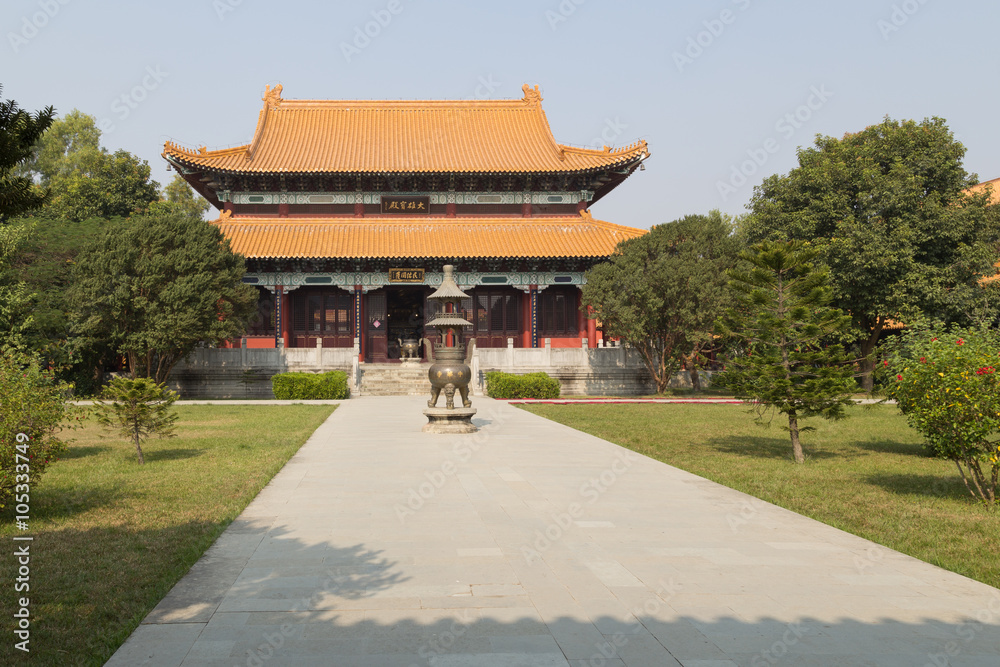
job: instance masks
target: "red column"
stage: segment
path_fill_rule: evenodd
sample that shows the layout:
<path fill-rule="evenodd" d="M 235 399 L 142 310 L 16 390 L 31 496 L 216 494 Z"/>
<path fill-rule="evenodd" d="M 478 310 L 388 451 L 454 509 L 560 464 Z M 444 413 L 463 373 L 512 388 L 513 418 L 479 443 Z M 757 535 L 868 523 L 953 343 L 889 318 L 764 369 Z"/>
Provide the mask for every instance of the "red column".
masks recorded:
<path fill-rule="evenodd" d="M 582 292 L 578 289 L 576 296 L 578 320 L 578 336 L 582 338 L 588 326 L 587 319 L 584 312 L 581 307 L 582 298 Z"/>
<path fill-rule="evenodd" d="M 278 203 L 278 213 L 279 217 L 289 217 L 289 203 Z"/>
<path fill-rule="evenodd" d="M 364 320 L 363 307 L 363 291 L 361 285 L 355 285 L 354 300 L 355 317 L 354 328 L 354 337 L 358 339 L 359 343 L 359 362 L 364 361 L 365 341 L 363 333 L 364 329 L 363 324 Z"/>
<path fill-rule="evenodd" d="M 285 291 L 283 287 L 278 287 L 281 291 L 281 311 L 282 315 L 281 320 L 281 337 L 285 348 L 290 347 L 290 315 L 289 311 L 290 305 L 290 299 L 289 294 Z"/>
<path fill-rule="evenodd" d="M 531 285 L 529 294 L 530 304 L 530 317 L 531 343 L 530 347 L 535 348 L 539 348 L 539 329 L 540 323 L 539 312 L 539 291 L 537 285 Z"/>
<path fill-rule="evenodd" d="M 522 217 L 531 217 L 532 213 L 532 205 L 529 201 L 522 204 Z"/>
<path fill-rule="evenodd" d="M 456 203 L 452 202 L 448 202 L 450 203 L 446 203 L 446 217 L 456 217 L 456 213 L 457 209 L 456 207 Z"/>
<path fill-rule="evenodd" d="M 531 348 L 531 305 L 530 292 L 522 293 L 522 325 L 521 346 L 527 348 Z"/>
<path fill-rule="evenodd" d="M 356 202 L 354 205 L 354 213 L 356 217 L 364 217 L 364 204 L 361 202 Z"/>
<path fill-rule="evenodd" d="M 597 321 L 593 314 L 593 309 L 588 305 L 587 310 L 588 310 L 587 329 L 588 346 L 591 348 L 597 348 L 597 329 L 596 325 Z"/>

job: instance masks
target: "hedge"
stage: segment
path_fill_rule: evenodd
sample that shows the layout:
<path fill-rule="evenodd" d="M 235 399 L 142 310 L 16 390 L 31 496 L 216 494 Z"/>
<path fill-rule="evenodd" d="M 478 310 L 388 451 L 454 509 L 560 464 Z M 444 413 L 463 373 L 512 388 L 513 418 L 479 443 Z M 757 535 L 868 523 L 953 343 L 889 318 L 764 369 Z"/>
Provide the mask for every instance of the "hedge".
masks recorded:
<path fill-rule="evenodd" d="M 487 390 L 487 395 L 493 398 L 506 399 L 531 398 L 541 399 L 558 398 L 560 394 L 560 382 L 543 372 L 518 375 L 501 372 L 490 372 L 486 374 Z"/>
<path fill-rule="evenodd" d="M 349 398 L 348 378 L 346 373 L 342 371 L 331 371 L 323 373 L 289 372 L 274 375 L 271 380 L 273 393 L 276 399 L 289 400 L 330 399 L 337 400 Z"/>

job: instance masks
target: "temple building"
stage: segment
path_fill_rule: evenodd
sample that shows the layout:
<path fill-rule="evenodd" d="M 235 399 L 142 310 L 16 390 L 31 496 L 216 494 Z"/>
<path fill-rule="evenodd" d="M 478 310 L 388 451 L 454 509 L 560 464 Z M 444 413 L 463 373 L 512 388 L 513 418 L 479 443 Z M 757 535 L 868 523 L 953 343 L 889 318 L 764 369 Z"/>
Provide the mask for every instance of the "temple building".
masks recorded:
<path fill-rule="evenodd" d="M 244 340 L 233 343 L 244 348 L 353 348 L 357 339 L 360 362 L 379 363 L 399 358 L 398 340 L 435 334 L 424 326 L 436 316 L 427 297 L 441 281 L 443 264 L 454 264 L 456 282 L 472 297 L 463 304 L 463 316 L 474 324 L 467 334 L 480 348 L 513 347 L 598 347 L 600 332 L 580 308 L 580 289 L 587 269 L 609 257 L 618 243 L 646 232 L 594 219 L 588 209 L 636 170 L 650 154 L 644 141 L 621 148 L 585 149 L 556 143 L 542 107 L 540 91 L 525 85 L 523 99 L 456 101 L 283 100 L 280 85 L 266 91 L 251 143 L 223 150 L 187 149 L 168 141 L 162 155 L 192 187 L 221 212 L 215 223 L 248 265 L 244 281 L 259 288 L 259 314 Z"/>

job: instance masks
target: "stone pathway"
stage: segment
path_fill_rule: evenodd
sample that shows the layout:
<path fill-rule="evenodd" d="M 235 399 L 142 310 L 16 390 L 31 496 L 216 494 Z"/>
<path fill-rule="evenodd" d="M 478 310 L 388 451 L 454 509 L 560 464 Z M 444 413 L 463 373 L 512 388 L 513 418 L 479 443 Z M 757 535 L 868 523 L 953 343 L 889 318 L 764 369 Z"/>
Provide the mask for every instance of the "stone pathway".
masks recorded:
<path fill-rule="evenodd" d="M 1000 666 L 1000 595 L 999 591 L 488 398 L 475 398 L 480 434 L 444 437 L 422 433 L 421 398 L 357 398 L 343 403 L 106 664 L 171 666 L 560 667 L 703 667 L 761 666 L 995 667 Z"/>

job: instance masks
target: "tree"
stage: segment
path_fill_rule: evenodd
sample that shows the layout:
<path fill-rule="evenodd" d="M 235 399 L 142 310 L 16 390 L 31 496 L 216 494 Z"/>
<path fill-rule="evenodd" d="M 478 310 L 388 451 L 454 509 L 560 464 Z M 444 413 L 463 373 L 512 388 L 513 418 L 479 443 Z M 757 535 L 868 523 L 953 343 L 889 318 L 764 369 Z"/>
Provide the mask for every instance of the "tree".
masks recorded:
<path fill-rule="evenodd" d="M 908 331 L 885 344 L 887 358 L 880 370 L 886 377 L 887 396 L 895 400 L 911 426 L 923 435 L 934 454 L 954 462 L 967 489 L 973 497 L 991 506 L 1000 501 L 997 493 L 1000 461 L 1000 333 L 986 328 L 979 329 L 949 328 L 938 326 L 908 327 Z"/>
<path fill-rule="evenodd" d="M 188 215 L 197 219 L 202 219 L 203 215 L 210 207 L 207 201 L 195 193 L 188 183 L 179 175 L 175 174 L 174 178 L 164 189 L 166 201 L 177 206 Z"/>
<path fill-rule="evenodd" d="M 28 493 L 23 475 L 28 477 L 32 490 L 48 466 L 66 451 L 66 443 L 58 437 L 59 432 L 82 417 L 81 410 L 64 401 L 71 387 L 55 380 L 51 372 L 41 368 L 36 359 L 20 353 L 0 352 L 0 509 L 5 508 L 14 497 Z"/>
<path fill-rule="evenodd" d="M 621 242 L 610 259 L 588 271 L 583 289 L 583 303 L 593 308 L 593 315 L 602 321 L 605 335 L 621 339 L 639 351 L 656 384 L 658 393 L 665 393 L 671 379 L 682 363 L 687 362 L 694 383 L 698 383 L 697 360 L 713 343 L 713 323 L 724 309 L 727 301 L 725 270 L 734 263 L 739 247 L 731 222 L 715 210 L 708 215 L 690 215 L 671 223 L 654 226 L 647 235 Z"/>
<path fill-rule="evenodd" d="M 75 332 L 92 341 L 104 341 L 127 357 L 132 377 L 152 377 L 158 384 L 166 381 L 174 365 L 192 351 L 199 342 L 227 340 L 245 331 L 247 321 L 256 311 L 257 291 L 241 282 L 246 269 L 243 257 L 232 253 L 228 243 L 216 226 L 175 213 L 137 216 L 123 222 L 111 222 L 102 237 L 78 256 L 71 289 Z"/>
<path fill-rule="evenodd" d="M 38 141 L 31 158 L 26 165 L 29 170 L 37 174 L 43 184 L 48 185 L 61 178 L 66 178 L 76 173 L 91 173 L 103 152 L 100 146 L 100 131 L 97 126 L 95 118 L 76 109 L 72 111 L 55 121 L 45 132 Z"/>
<path fill-rule="evenodd" d="M 26 344 L 26 336 L 33 323 L 30 305 L 32 296 L 25 282 L 19 279 L 14 269 L 14 265 L 28 236 L 29 229 L 22 225 L 1 225 L 0 230 L 0 351 L 23 349 Z"/>
<path fill-rule="evenodd" d="M 77 223 L 43 213 L 33 218 L 14 221 L 7 229 L 24 235 L 16 252 L 11 254 L 10 268 L 11 282 L 0 280 L 0 293 L 9 284 L 20 284 L 23 297 L 17 309 L 18 315 L 0 319 L 0 331 L 15 331 L 5 325 L 8 321 L 20 324 L 19 334 L 25 347 L 40 355 L 44 364 L 56 370 L 57 377 L 73 382 L 76 395 L 88 395 L 101 386 L 104 366 L 114 354 L 106 345 L 87 346 L 71 332 L 69 291 L 76 258 L 81 249 L 99 237 L 110 222 L 102 218 L 91 218 Z M 0 237 L 4 237 L 4 230 L 0 228 Z"/>
<path fill-rule="evenodd" d="M 97 417 L 99 422 L 109 428 L 115 428 L 124 436 L 132 440 L 136 447 L 139 465 L 145 464 L 141 446 L 142 441 L 155 434 L 162 438 L 172 437 L 177 415 L 170 407 L 179 398 L 177 393 L 167 388 L 165 384 L 158 384 L 148 378 L 116 378 L 109 383 L 104 392 L 104 400 L 97 401 Z"/>
<path fill-rule="evenodd" d="M 49 216 L 62 217 L 72 221 L 80 221 L 95 217 L 111 218 L 117 216 L 125 217 L 134 213 L 145 211 L 151 204 L 159 199 L 158 184 L 150 179 L 151 173 L 148 163 L 123 150 L 110 154 L 99 145 L 100 133 L 94 117 L 75 110 L 55 122 L 38 141 L 34 149 L 34 156 L 27 166 L 54 193 L 46 210 Z"/>
<path fill-rule="evenodd" d="M 748 264 L 749 270 L 729 270 L 736 305 L 719 322 L 720 334 L 746 343 L 746 354 L 725 358 L 726 367 L 719 380 L 733 391 L 737 398 L 754 402 L 758 424 L 776 411 L 787 416 L 794 458 L 797 463 L 805 462 L 799 434 L 807 429 L 799 426 L 800 419 L 816 416 L 832 419 L 842 419 L 854 385 L 854 363 L 832 339 L 849 333 L 850 317 L 827 305 L 831 296 L 828 273 L 813 266 L 820 252 L 802 241 L 762 243 L 741 254 L 740 259 Z"/>
<path fill-rule="evenodd" d="M 20 215 L 44 204 L 48 198 L 48 192 L 35 187 L 30 176 L 20 173 L 25 163 L 30 160 L 35 144 L 51 124 L 54 116 L 54 109 L 50 106 L 33 114 L 19 108 L 15 100 L 0 101 L 0 223 L 10 217 Z"/>
<path fill-rule="evenodd" d="M 793 239 L 812 241 L 831 272 L 832 304 L 851 314 L 854 334 L 863 359 L 863 387 L 872 390 L 870 358 L 882 332 L 891 320 L 904 321 L 922 313 L 950 321 L 966 321 L 982 296 L 978 282 L 998 259 L 1000 217 L 989 203 L 988 194 L 970 195 L 965 192 L 977 180 L 961 166 L 965 151 L 941 118 L 901 122 L 890 119 L 844 138 L 817 137 L 814 147 L 798 151 L 799 166 L 784 175 L 771 176 L 756 188 L 750 207 L 752 211 L 741 231 L 749 244 L 764 240 Z"/>
<path fill-rule="evenodd" d="M 147 162 L 122 149 L 112 154 L 100 153 L 90 172 L 76 172 L 64 177 L 60 176 L 51 182 L 55 193 L 49 206 L 51 214 L 61 216 L 73 221 L 80 221 L 93 217 L 126 217 L 135 213 L 145 212 L 151 204 L 159 199 L 158 183 L 150 179 L 150 168 Z"/>

